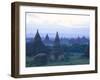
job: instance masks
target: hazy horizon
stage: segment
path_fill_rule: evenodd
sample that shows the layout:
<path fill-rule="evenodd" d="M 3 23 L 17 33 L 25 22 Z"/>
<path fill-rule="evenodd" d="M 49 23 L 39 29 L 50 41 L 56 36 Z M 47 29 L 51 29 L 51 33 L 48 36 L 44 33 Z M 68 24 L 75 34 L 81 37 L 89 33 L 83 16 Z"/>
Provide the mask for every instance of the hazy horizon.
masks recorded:
<path fill-rule="evenodd" d="M 90 20 L 90 16 L 80 15 L 66 15 L 68 14 L 64 15 L 49 14 L 37 13 L 27 13 L 26 16 L 26 37 L 29 38 L 34 37 L 38 29 L 41 37 L 45 37 L 48 33 L 49 37 L 54 38 L 56 34 L 57 31 L 59 33 L 59 37 L 71 38 L 82 37 L 82 36 L 89 37 L 89 32 Z"/>

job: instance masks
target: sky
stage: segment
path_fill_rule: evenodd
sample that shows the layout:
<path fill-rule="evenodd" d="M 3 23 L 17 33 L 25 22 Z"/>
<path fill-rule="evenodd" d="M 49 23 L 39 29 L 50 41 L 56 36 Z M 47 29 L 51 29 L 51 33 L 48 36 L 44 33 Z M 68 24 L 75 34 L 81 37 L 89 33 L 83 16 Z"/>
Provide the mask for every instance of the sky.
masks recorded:
<path fill-rule="evenodd" d="M 58 32 L 60 37 L 69 38 L 76 37 L 80 36 L 78 37 L 86 36 L 84 37 L 89 37 L 89 33 L 90 21 L 90 17 L 89 15 L 85 15 L 69 14 L 59 14 L 43 13 L 26 13 L 26 37 L 34 37 L 36 33 L 37 29 L 39 32 L 41 37 L 45 37 L 47 33 L 49 36 L 50 37 L 55 37 L 56 33 L 57 32 Z"/>

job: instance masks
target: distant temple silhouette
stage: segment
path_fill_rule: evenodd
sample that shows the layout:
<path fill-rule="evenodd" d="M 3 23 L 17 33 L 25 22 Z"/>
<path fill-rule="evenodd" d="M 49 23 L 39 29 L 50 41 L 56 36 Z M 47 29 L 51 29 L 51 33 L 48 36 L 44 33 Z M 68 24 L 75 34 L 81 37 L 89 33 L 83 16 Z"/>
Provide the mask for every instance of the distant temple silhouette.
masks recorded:
<path fill-rule="evenodd" d="M 53 45 L 52 52 L 51 53 L 53 54 L 48 54 L 50 53 L 48 48 L 47 47 L 44 43 L 44 42 L 48 44 L 50 44 L 50 40 L 48 34 L 46 36 L 43 42 L 41 38 L 41 37 L 38 30 L 37 30 L 36 34 L 33 40 L 32 49 L 32 55 L 35 55 L 33 56 L 40 54 L 40 53 L 44 53 L 44 54 L 49 56 L 49 58 L 52 57 L 54 57 L 53 61 L 54 60 L 63 60 L 64 55 L 62 50 L 61 47 L 60 40 L 58 32 L 56 32 L 55 40 L 54 41 L 52 47 Z"/>
<path fill-rule="evenodd" d="M 39 33 L 39 31 L 38 29 L 33 40 L 32 39 L 32 43 L 28 46 L 27 45 L 28 49 L 27 51 L 30 51 L 28 52 L 27 53 L 28 56 L 43 57 L 41 58 L 45 57 L 45 59 L 49 59 L 53 61 L 60 61 L 64 60 L 64 52 L 62 46 L 63 44 L 66 45 L 81 44 L 89 44 L 89 40 L 84 37 L 84 35 L 81 39 L 80 37 L 68 39 L 64 38 L 59 38 L 59 34 L 57 31 L 55 37 L 52 41 L 50 38 L 48 34 L 47 33 L 44 39 L 42 38 L 41 37 Z M 86 52 L 87 54 L 89 52 L 87 48 Z M 86 54 L 85 56 L 89 56 L 90 55 Z"/>

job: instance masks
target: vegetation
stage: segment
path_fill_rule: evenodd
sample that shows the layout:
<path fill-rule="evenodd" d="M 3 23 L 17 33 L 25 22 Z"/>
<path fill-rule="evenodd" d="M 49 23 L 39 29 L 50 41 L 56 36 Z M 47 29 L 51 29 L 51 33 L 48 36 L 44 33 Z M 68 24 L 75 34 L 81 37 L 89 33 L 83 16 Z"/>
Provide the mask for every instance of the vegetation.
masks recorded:
<path fill-rule="evenodd" d="M 50 39 L 48 35 L 48 33 L 45 38 L 46 39 L 43 39 L 41 38 L 39 33 L 37 29 L 37 32 L 34 38 L 35 39 L 31 39 L 33 40 L 27 42 L 26 40 L 26 67 L 42 66 L 48 66 L 63 65 L 72 65 L 85 64 L 89 64 L 89 40 L 84 37 L 82 39 L 78 37 L 79 38 L 75 39 L 74 38 L 69 40 L 64 38 L 65 39 L 59 38 L 59 35 L 57 31 L 56 34 L 55 39 L 51 40 Z"/>

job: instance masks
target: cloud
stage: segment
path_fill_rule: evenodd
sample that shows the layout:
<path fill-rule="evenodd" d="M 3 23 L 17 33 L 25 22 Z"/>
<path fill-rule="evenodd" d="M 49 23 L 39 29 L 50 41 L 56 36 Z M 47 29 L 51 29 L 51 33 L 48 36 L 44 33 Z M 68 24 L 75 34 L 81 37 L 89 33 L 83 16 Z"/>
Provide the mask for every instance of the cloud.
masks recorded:
<path fill-rule="evenodd" d="M 85 28 L 85 25 L 89 25 L 90 17 L 89 16 L 75 15 L 65 15 L 51 14 L 36 13 L 27 13 L 26 16 L 26 23 L 29 24 L 34 24 L 41 25 L 45 24 L 50 25 L 56 25 L 54 24 L 63 26 L 68 27 L 72 27 L 70 26 L 74 27 L 75 25 L 75 29 L 77 27 L 83 27 L 84 26 Z"/>
<path fill-rule="evenodd" d="M 52 37 L 54 37 L 56 32 L 59 32 L 59 35 L 65 37 L 69 37 L 84 36 L 89 36 L 89 31 L 90 21 L 89 23 L 90 19 L 90 16 L 78 15 L 65 15 L 51 14 L 35 13 L 27 13 L 26 16 L 26 33 L 27 37 L 33 37 L 35 34 L 37 30 L 38 29 L 40 33 L 41 37 L 42 35 L 44 38 L 47 33 Z"/>

